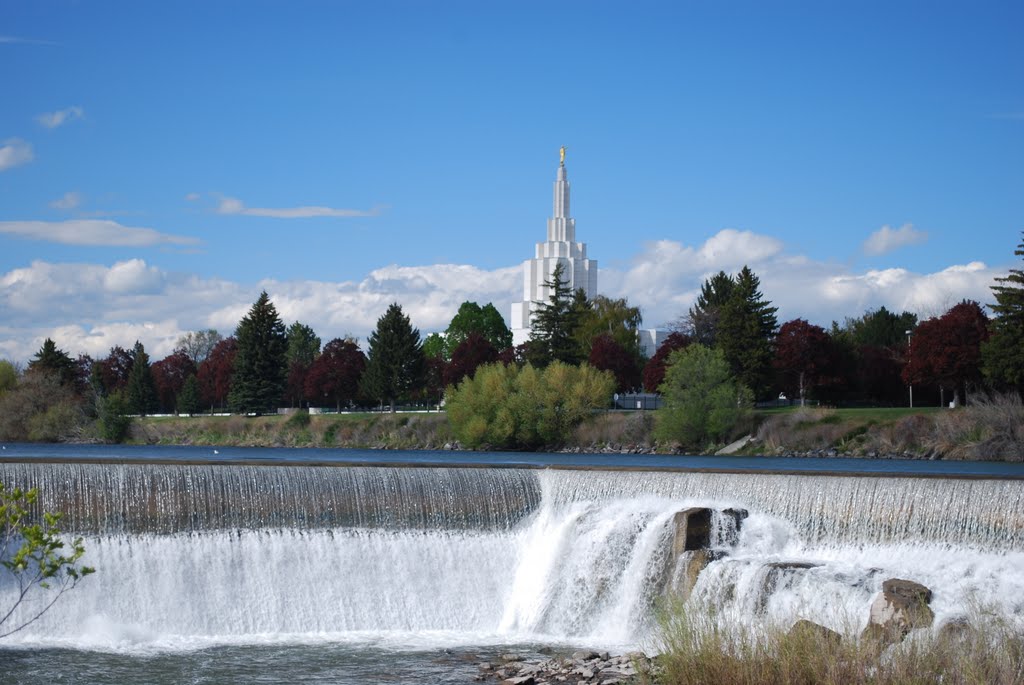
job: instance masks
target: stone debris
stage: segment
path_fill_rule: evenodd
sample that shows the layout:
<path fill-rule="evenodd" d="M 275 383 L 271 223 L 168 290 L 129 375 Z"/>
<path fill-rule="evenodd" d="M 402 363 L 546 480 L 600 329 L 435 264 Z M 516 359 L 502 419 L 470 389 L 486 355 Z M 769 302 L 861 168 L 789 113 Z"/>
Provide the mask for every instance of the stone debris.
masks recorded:
<path fill-rule="evenodd" d="M 613 656 L 606 652 L 579 650 L 568 656 L 554 656 L 543 661 L 534 663 L 522 660 L 509 660 L 496 669 L 489 661 L 479 664 L 480 673 L 474 680 L 481 681 L 493 678 L 503 685 L 551 685 L 557 683 L 566 683 L 570 685 L 628 685 L 637 681 L 636 677 L 640 671 L 652 673 L 654 669 L 653 661 L 641 652 L 633 652 L 626 655 Z"/>

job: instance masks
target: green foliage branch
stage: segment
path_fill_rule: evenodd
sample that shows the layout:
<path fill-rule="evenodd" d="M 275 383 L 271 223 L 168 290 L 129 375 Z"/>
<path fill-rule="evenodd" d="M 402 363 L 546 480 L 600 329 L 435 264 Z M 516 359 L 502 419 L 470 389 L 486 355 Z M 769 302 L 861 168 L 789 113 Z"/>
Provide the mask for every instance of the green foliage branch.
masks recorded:
<path fill-rule="evenodd" d="M 40 523 L 31 523 L 29 512 L 38 499 L 37 489 L 8 488 L 0 482 L 0 564 L 13 578 L 15 588 L 11 605 L 5 608 L 0 606 L 0 638 L 6 637 L 21 630 L 39 618 L 54 605 L 64 593 L 74 588 L 85 577 L 95 572 L 94 568 L 79 563 L 86 551 L 81 538 L 75 538 L 67 548 L 59 530 L 60 514 L 44 512 Z M 23 617 L 16 613 L 36 589 L 51 591 Z"/>

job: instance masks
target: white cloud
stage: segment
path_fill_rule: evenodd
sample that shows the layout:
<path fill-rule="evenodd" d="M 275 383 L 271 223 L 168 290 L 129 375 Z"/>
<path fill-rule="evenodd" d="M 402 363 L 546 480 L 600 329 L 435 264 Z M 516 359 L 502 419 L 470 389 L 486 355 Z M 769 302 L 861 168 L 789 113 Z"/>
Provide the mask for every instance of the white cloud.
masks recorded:
<path fill-rule="evenodd" d="M 878 230 L 870 235 L 863 245 L 864 252 L 869 255 L 881 255 L 905 246 L 925 243 L 928 237 L 926 232 L 914 229 L 913 224 L 908 223 L 895 230 L 886 224 Z"/>
<path fill-rule="evenodd" d="M 30 162 L 34 159 L 34 152 L 31 144 L 19 138 L 11 138 L 4 141 L 0 148 L 0 171 L 4 171 L 11 168 Z"/>
<path fill-rule="evenodd" d="M 148 228 L 127 227 L 111 220 L 85 219 L 76 219 L 57 222 L 33 221 L 0 221 L 0 234 L 12 235 L 23 238 L 79 246 L 145 247 L 159 245 L 196 245 L 200 242 L 197 238 L 167 234 Z"/>
<path fill-rule="evenodd" d="M 343 209 L 319 206 L 304 206 L 289 208 L 268 208 L 246 207 L 242 201 L 236 198 L 228 197 L 221 197 L 216 210 L 218 214 L 256 216 L 288 219 L 297 218 L 326 217 L 338 217 L 343 218 L 376 216 L 379 212 L 377 208 L 369 210 Z M 191 200 L 194 193 L 186 197 Z"/>
<path fill-rule="evenodd" d="M 186 194 L 185 199 L 186 201 L 193 202 L 197 201 L 201 199 L 201 194 L 194 192 Z"/>
<path fill-rule="evenodd" d="M 13 36 L 0 36 L 0 44 L 25 44 L 48 45 L 56 45 L 56 43 L 50 41 Z"/>
<path fill-rule="evenodd" d="M 71 107 L 53 112 L 43 113 L 36 116 L 36 121 L 43 126 L 47 128 L 52 129 L 59 127 L 76 119 L 81 118 L 84 114 L 83 108 L 79 106 L 71 106 Z"/>
<path fill-rule="evenodd" d="M 645 326 L 663 326 L 679 319 L 695 301 L 704 279 L 721 269 L 731 274 L 748 264 L 760 278 L 762 293 L 779 308 L 779 322 L 800 317 L 822 325 L 884 305 L 891 309 L 910 311 L 928 316 L 940 313 L 964 297 L 986 303 L 994 278 L 1005 273 L 979 262 L 951 266 L 932 273 L 917 273 L 904 269 L 873 270 L 861 273 L 854 272 L 846 265 L 812 260 L 804 256 L 786 254 L 779 242 L 769 237 L 747 232 L 741 240 L 727 230 L 713 236 L 700 246 L 690 247 L 676 241 L 664 240 L 648 243 L 626 269 L 600 269 L 599 290 L 613 297 L 625 297 L 643 310 Z M 717 246 L 731 243 L 735 253 L 722 252 Z"/>
<path fill-rule="evenodd" d="M 76 209 L 81 205 L 83 198 L 82 194 L 76 191 L 69 191 L 60 198 L 51 202 L 49 207 L 56 209 L 66 211 Z"/>
<path fill-rule="evenodd" d="M 108 265 L 36 262 L 0 275 L 0 355 L 26 362 L 48 335 L 68 352 L 104 355 L 111 345 L 129 346 L 140 339 L 156 360 L 170 353 L 177 337 L 187 331 L 212 327 L 229 336 L 262 289 L 266 289 L 286 324 L 299 320 L 314 328 L 324 341 L 351 333 L 364 341 L 391 302 L 398 302 L 423 334 L 444 329 L 463 301 L 492 302 L 507 318 L 511 303 L 521 296 L 521 266 L 486 270 L 467 265 L 384 266 L 351 281 L 277 280 L 243 283 L 167 271 L 138 258 Z M 602 294 L 627 298 L 642 309 L 646 326 L 660 326 L 680 318 L 694 302 L 703 279 L 721 269 L 733 274 L 746 263 L 760 276 L 763 295 L 778 307 L 779 322 L 801 317 L 823 326 L 882 305 L 897 311 L 912 311 L 929 317 L 968 297 L 986 303 L 994 278 L 1006 273 L 978 262 L 953 265 L 925 274 L 899 268 L 854 272 L 847 266 L 787 254 L 778 240 L 749 232 L 721 231 L 695 247 L 671 240 L 652 241 L 623 269 L 602 268 L 598 280 Z"/>

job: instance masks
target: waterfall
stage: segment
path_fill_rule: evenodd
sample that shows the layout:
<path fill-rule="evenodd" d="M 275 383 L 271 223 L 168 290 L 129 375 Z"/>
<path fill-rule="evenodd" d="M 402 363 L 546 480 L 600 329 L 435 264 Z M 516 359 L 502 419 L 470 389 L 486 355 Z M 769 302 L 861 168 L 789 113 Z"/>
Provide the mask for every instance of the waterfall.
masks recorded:
<path fill-rule="evenodd" d="M 626 649 L 641 645 L 652 631 L 653 608 L 662 595 L 674 514 L 687 507 L 744 508 L 750 512 L 737 539 L 718 534 L 716 543 L 729 549 L 700 573 L 689 602 L 741 621 L 811 619 L 847 632 L 863 627 L 869 603 L 887 577 L 915 578 L 935 590 L 934 608 L 939 619 L 965 612 L 973 604 L 997 608 L 1024 621 L 1024 486 L 1021 481 L 464 468 L 411 468 L 37 463 L 0 465 L 0 482 L 40 489 L 43 509 L 66 511 L 67 529 L 86 536 L 87 560 L 97 571 L 16 639 L 22 643 L 116 650 L 185 649 L 224 643 L 374 639 L 415 645 L 560 642 Z M 0 603 L 14 590 L 0 583 Z"/>

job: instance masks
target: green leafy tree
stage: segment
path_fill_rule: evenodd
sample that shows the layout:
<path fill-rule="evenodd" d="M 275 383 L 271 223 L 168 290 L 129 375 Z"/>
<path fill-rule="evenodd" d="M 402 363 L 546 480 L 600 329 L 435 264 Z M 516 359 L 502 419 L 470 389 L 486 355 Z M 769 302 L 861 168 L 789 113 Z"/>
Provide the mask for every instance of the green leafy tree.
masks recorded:
<path fill-rule="evenodd" d="M 157 396 L 148 355 L 141 342 L 136 341 L 132 353 L 133 361 L 126 386 L 125 393 L 129 413 L 144 415 L 155 411 L 157 404 Z"/>
<path fill-rule="evenodd" d="M 918 320 L 915 314 L 907 312 L 897 314 L 888 310 L 883 306 L 876 310 L 866 312 L 860 318 L 847 318 L 843 327 L 848 332 L 853 344 L 857 346 L 869 346 L 889 348 L 901 348 L 905 346 L 906 340 L 906 331 L 912 330 L 917 326 Z"/>
<path fill-rule="evenodd" d="M 753 396 L 749 389 L 737 382 L 721 350 L 693 344 L 670 354 L 664 380 L 659 389 L 666 405 L 659 412 L 656 433 L 660 439 L 691 447 L 704 447 L 708 442 L 725 440 L 752 408 Z"/>
<path fill-rule="evenodd" d="M 202 411 L 203 405 L 201 397 L 200 386 L 196 375 L 192 374 L 187 377 L 177 398 L 177 409 L 180 414 L 191 415 L 196 414 Z"/>
<path fill-rule="evenodd" d="M 9 489 L 0 482 L 0 564 L 10 576 L 13 592 L 6 595 L 10 606 L 0 606 L 0 639 L 16 633 L 39 618 L 51 608 L 64 593 L 74 588 L 83 578 L 95 572 L 93 568 L 79 563 L 86 550 L 81 538 L 74 539 L 67 548 L 59 530 L 60 515 L 47 512 L 42 513 L 41 522 L 32 523 L 29 512 L 37 502 L 37 490 Z"/>
<path fill-rule="evenodd" d="M 437 358 L 443 361 L 445 357 L 445 346 L 446 344 L 444 335 L 437 333 L 432 333 L 425 338 L 422 345 L 422 349 L 425 357 L 429 359 Z"/>
<path fill-rule="evenodd" d="M 987 378 L 999 385 L 1015 388 L 1024 396 L 1024 269 L 1011 269 L 1007 276 L 998 278 L 992 288 L 996 303 L 989 305 L 993 315 L 990 338 L 982 347 L 983 369 Z M 1024 239 L 1013 253 L 1024 260 Z"/>
<path fill-rule="evenodd" d="M 267 293 L 263 291 L 236 329 L 234 336 L 237 344 L 237 352 L 234 358 L 229 404 L 233 411 L 261 413 L 274 408 L 284 395 L 287 368 L 286 359 L 288 343 L 285 328 Z"/>
<path fill-rule="evenodd" d="M 11 362 L 7 360 L 0 360 L 0 394 L 15 388 L 17 384 L 19 375 L 17 367 Z"/>
<path fill-rule="evenodd" d="M 555 361 L 571 364 L 578 364 L 581 360 L 579 346 L 573 336 L 581 310 L 580 298 L 574 298 L 564 277 L 564 264 L 560 261 L 554 269 L 550 280 L 543 283 L 550 294 L 547 302 L 540 304 L 531 321 L 531 337 L 527 350 L 527 359 L 535 366 L 544 366 Z"/>
<path fill-rule="evenodd" d="M 739 383 L 753 391 L 756 397 L 763 396 L 768 389 L 772 376 L 773 342 L 778 326 L 776 316 L 777 308 L 763 298 L 758 277 L 745 265 L 735 278 L 735 284 L 729 300 L 719 311 L 716 336 L 716 345 L 723 353 Z"/>
<path fill-rule="evenodd" d="M 735 280 L 723 271 L 705 280 L 701 287 L 701 291 L 695 303 L 679 326 L 683 333 L 697 343 L 712 347 L 716 345 L 721 314 L 723 308 L 732 298 L 736 285 Z"/>
<path fill-rule="evenodd" d="M 481 307 L 475 302 L 467 301 L 462 304 L 446 330 L 444 337 L 444 358 L 449 361 L 455 349 L 473 333 L 477 333 L 487 340 L 496 350 L 500 351 L 512 346 L 512 334 L 505 323 L 504 319 L 491 302 Z"/>
<path fill-rule="evenodd" d="M 378 321 L 375 330 L 368 339 L 368 363 L 361 382 L 362 393 L 368 397 L 388 404 L 391 412 L 395 411 L 396 401 L 407 398 L 422 381 L 425 363 L 419 331 L 412 327 L 409 317 L 404 314 L 400 305 L 393 303 Z"/>
<path fill-rule="evenodd" d="M 598 295 L 588 301 L 585 309 L 579 309 L 574 332 L 574 336 L 579 346 L 581 356 L 585 359 L 591 357 L 596 339 L 609 336 L 638 369 L 643 367 L 645 360 L 639 341 L 638 330 L 642 323 L 641 308 L 630 306 L 626 298 L 614 299 L 602 295 Z"/>
<path fill-rule="evenodd" d="M 450 386 L 446 399 L 446 409 L 455 435 L 467 446 L 530 449 L 563 444 L 575 427 L 609 404 L 616 382 L 610 373 L 599 371 L 588 365 L 574 366 L 555 361 L 541 370 L 528 364 L 522 367 L 497 363 L 480 366 L 473 376 L 466 376 L 458 386 Z"/>
<path fill-rule="evenodd" d="M 312 365 L 319 355 L 321 347 L 321 339 L 317 336 L 312 328 L 296 321 L 286 331 L 288 346 L 286 355 L 287 367 L 286 394 L 291 406 L 302 406 L 308 399 L 304 389 L 307 375 Z"/>
<path fill-rule="evenodd" d="M 57 347 L 52 339 L 47 338 L 40 349 L 28 364 L 28 371 L 34 373 L 45 373 L 55 376 L 62 385 L 69 385 L 75 382 L 77 374 L 77 366 L 67 353 Z"/>

